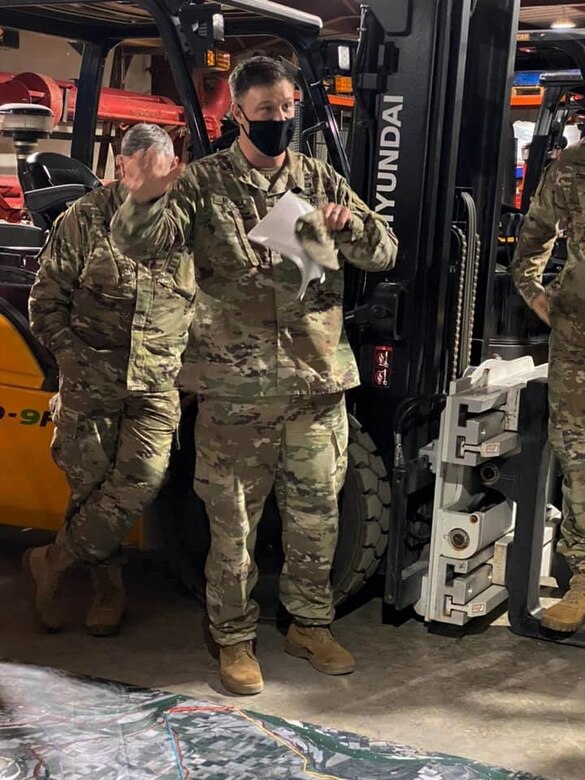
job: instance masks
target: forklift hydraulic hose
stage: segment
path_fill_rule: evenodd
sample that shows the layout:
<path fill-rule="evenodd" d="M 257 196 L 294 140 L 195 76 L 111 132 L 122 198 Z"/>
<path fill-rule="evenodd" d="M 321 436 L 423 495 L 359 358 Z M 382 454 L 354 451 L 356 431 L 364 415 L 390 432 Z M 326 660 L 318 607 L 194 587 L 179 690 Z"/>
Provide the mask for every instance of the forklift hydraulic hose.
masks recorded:
<path fill-rule="evenodd" d="M 412 412 L 424 403 L 428 403 L 432 406 L 436 404 L 439 406 L 443 406 L 445 402 L 445 394 L 436 394 L 429 396 L 418 396 L 414 398 L 406 399 L 399 405 L 396 411 L 393 428 L 394 448 L 394 468 L 401 468 L 404 464 L 404 455 L 402 443 L 402 430 L 405 422 Z"/>

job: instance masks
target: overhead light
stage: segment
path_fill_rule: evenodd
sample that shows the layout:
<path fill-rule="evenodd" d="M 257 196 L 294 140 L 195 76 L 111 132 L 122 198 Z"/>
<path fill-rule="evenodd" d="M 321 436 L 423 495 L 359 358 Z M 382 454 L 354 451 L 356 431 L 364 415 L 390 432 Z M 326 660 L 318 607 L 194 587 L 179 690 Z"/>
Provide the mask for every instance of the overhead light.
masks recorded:
<path fill-rule="evenodd" d="M 552 29 L 557 29 L 561 30 L 566 29 L 571 29 L 576 27 L 576 23 L 570 19 L 568 15 L 565 7 L 563 5 L 561 13 L 563 15 L 554 21 L 550 25 Z"/>

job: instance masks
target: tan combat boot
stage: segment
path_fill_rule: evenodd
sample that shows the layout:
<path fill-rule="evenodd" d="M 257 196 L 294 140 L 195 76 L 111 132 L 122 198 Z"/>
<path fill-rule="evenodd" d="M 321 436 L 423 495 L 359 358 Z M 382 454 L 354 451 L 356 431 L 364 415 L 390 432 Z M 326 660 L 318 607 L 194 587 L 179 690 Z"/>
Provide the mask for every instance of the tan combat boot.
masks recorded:
<path fill-rule="evenodd" d="M 585 621 L 585 574 L 578 574 L 572 577 L 569 590 L 564 595 L 561 601 L 546 610 L 541 617 L 541 626 L 550 630 L 570 633 L 576 631 Z"/>
<path fill-rule="evenodd" d="M 45 628 L 49 631 L 58 631 L 66 620 L 62 604 L 60 602 L 60 588 L 62 575 L 78 562 L 61 544 L 52 544 L 46 546 L 33 548 L 26 551 L 23 557 L 23 571 L 30 576 L 34 586 L 34 604 L 37 615 Z"/>
<path fill-rule="evenodd" d="M 95 565 L 91 567 L 91 572 L 95 595 L 93 603 L 86 617 L 85 624 L 88 633 L 95 636 L 109 636 L 117 633 L 123 616 L 125 600 L 125 593 L 122 578 L 122 569 L 120 565 L 113 564 L 109 565 Z"/>
<path fill-rule="evenodd" d="M 263 690 L 263 681 L 260 667 L 254 653 L 251 641 L 245 641 L 232 645 L 220 646 L 219 662 L 220 666 L 220 679 L 223 686 L 232 693 L 243 695 L 251 695 L 259 693 Z"/>
<path fill-rule="evenodd" d="M 285 641 L 284 649 L 288 653 L 297 657 L 306 658 L 317 670 L 326 674 L 337 675 L 348 674 L 354 671 L 355 661 L 352 655 L 336 641 L 328 627 L 302 626 L 292 622 L 289 628 Z"/>

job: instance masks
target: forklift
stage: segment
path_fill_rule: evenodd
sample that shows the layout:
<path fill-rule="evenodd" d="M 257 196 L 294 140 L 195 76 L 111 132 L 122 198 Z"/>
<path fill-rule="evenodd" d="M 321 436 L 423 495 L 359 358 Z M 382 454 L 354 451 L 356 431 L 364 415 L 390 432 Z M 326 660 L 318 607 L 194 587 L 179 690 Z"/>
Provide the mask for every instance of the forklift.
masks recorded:
<path fill-rule="evenodd" d="M 552 572 L 556 514 L 549 509 L 556 471 L 546 444 L 546 341 L 532 312 L 522 309 L 510 282 L 497 292 L 498 238 L 506 176 L 504 161 L 510 159 L 509 97 L 515 63 L 519 2 L 513 0 L 370 0 L 361 6 L 359 43 L 320 40 L 321 19 L 266 0 L 231 0 L 225 3 L 137 0 L 133 2 L 0 0 L 0 18 L 3 26 L 58 35 L 83 47 L 71 146 L 71 176 L 64 186 L 32 175 L 31 132 L 17 106 L 0 108 L 0 121 L 20 149 L 19 170 L 27 207 L 36 221 L 31 248 L 23 253 L 23 234 L 12 238 L 4 225 L 0 226 L 0 254 L 24 259 L 0 267 L 0 340 L 6 331 L 22 340 L 9 359 L 26 353 L 40 414 L 35 457 L 48 445 L 46 403 L 56 388 L 55 362 L 32 339 L 23 313 L 13 303 L 16 286 L 26 299 L 30 258 L 42 243 L 43 228 L 75 195 L 58 187 L 90 187 L 98 101 L 106 55 L 123 40 L 161 38 L 186 120 L 193 159 L 212 152 L 192 74 L 230 37 L 279 37 L 292 49 L 300 97 L 298 147 L 308 154 L 325 145 L 329 161 L 396 231 L 401 246 L 394 271 L 368 274 L 348 266 L 345 281 L 345 325 L 360 368 L 361 386 L 347 395 L 350 424 L 349 471 L 340 500 L 340 535 L 332 576 L 336 605 L 348 600 L 376 573 L 383 578 L 385 603 L 400 611 L 412 606 L 431 625 L 461 626 L 498 610 L 507 599 L 513 631 L 545 639 L 538 625 L 540 576 Z M 195 456 L 192 434 L 196 403 L 184 397 L 179 449 L 173 453 L 167 483 L 141 523 L 143 543 L 158 528 L 180 580 L 197 595 L 203 592 L 203 565 L 209 540 L 205 510 L 192 489 Z M 276 502 L 269 498 L 260 527 L 257 549 L 260 578 L 255 595 L 265 616 L 274 616 L 278 606 L 276 585 L 282 559 Z M 352 75 L 355 106 L 348 146 L 343 144 L 323 82 L 336 75 Z M 8 365 L 0 367 L 1 448 L 13 453 L 11 424 L 20 424 L 15 400 L 25 380 Z M 20 496 L 20 524 L 44 526 L 42 502 L 23 508 Z M 21 439 L 12 471 L 27 474 L 27 450 Z M 2 523 L 18 502 L 8 503 L 0 492 Z M 43 480 L 53 466 L 38 466 L 36 480 Z M 579 632 L 563 641 L 583 644 Z M 513 308 L 515 316 L 498 316 Z"/>
<path fill-rule="evenodd" d="M 74 3 L 55 2 L 49 10 L 32 5 L 2 3 L 2 23 L 20 30 L 40 31 L 74 41 L 83 53 L 77 82 L 70 157 L 37 151 L 38 144 L 51 135 L 50 93 L 33 103 L 12 103 L 0 107 L 0 133 L 13 139 L 25 204 L 34 224 L 0 226 L 0 329 L 2 348 L 0 415 L 0 449 L 8 454 L 9 474 L 0 494 L 1 521 L 15 526 L 56 529 L 64 516 L 67 499 L 65 479 L 50 460 L 49 445 L 52 425 L 47 410 L 50 397 L 57 390 L 57 372 L 53 358 L 34 341 L 26 321 L 28 291 L 34 279 L 35 257 L 44 241 L 45 230 L 68 204 L 100 183 L 92 172 L 99 95 L 107 54 L 122 41 L 161 39 L 187 124 L 191 157 L 198 158 L 213 151 L 192 73 L 205 69 L 231 39 L 279 37 L 286 51 L 293 49 L 298 66 L 294 72 L 302 96 L 303 120 L 297 142 L 326 147 L 329 160 L 347 177 L 349 170 L 347 156 L 323 82 L 324 76 L 350 72 L 346 46 L 319 41 L 322 19 L 262 0 L 238 1 L 223 8 L 213 3 L 173 4 L 157 0 L 133 6 L 119 4 L 113 17 L 104 12 L 103 3 L 91 2 L 81 8 Z M 370 439 L 352 419 L 352 472 L 345 493 L 341 540 L 335 576 L 338 603 L 359 589 L 378 567 L 387 544 L 389 488 L 383 463 Z M 184 399 L 181 457 L 174 457 L 167 487 L 130 539 L 148 548 L 158 541 L 160 527 L 179 578 L 190 589 L 201 590 L 203 561 L 208 543 L 207 518 L 191 487 L 192 478 L 176 487 L 177 474 L 192 472 L 194 466 L 187 443 L 192 437 L 188 429 L 197 410 L 191 399 Z M 176 507 L 167 505 L 172 498 L 185 493 L 185 502 Z M 269 556 L 271 573 L 275 565 L 271 550 Z M 271 548 L 268 541 L 258 549 Z M 46 484 L 53 486 L 48 496 Z"/>

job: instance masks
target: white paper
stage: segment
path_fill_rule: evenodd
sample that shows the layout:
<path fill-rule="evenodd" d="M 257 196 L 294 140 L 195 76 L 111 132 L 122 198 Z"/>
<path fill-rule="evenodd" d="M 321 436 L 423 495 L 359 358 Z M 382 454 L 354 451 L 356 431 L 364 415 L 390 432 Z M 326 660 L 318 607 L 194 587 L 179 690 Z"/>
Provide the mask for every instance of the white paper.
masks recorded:
<path fill-rule="evenodd" d="M 299 269 L 301 276 L 301 282 L 297 297 L 299 301 L 303 299 L 309 283 L 315 279 L 322 283 L 325 279 L 325 270 L 304 252 L 295 232 L 295 225 L 299 218 L 313 211 L 315 208 L 289 191 L 278 202 L 267 214 L 248 234 L 250 241 L 265 246 L 271 250 L 277 252 L 294 262 Z"/>

